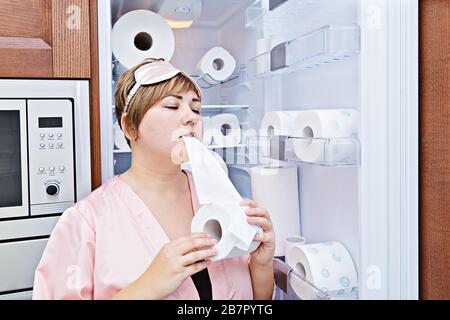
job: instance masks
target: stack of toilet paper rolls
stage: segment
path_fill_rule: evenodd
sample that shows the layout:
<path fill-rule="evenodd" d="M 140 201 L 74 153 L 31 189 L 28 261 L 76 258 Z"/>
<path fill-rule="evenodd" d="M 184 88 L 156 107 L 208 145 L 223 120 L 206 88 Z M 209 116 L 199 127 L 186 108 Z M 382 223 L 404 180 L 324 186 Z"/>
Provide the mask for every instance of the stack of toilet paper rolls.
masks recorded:
<path fill-rule="evenodd" d="M 327 149 L 325 143 L 327 138 L 350 138 L 357 137 L 358 128 L 359 114 L 356 110 L 350 109 L 324 109 L 322 110 L 292 111 L 277 111 L 267 113 L 262 120 L 260 132 L 261 136 L 268 136 L 279 135 L 292 137 L 292 148 L 297 158 L 306 162 L 319 162 L 323 161 L 332 162 L 339 162 L 354 157 L 355 150 L 353 145 L 339 145 L 334 148 Z"/>

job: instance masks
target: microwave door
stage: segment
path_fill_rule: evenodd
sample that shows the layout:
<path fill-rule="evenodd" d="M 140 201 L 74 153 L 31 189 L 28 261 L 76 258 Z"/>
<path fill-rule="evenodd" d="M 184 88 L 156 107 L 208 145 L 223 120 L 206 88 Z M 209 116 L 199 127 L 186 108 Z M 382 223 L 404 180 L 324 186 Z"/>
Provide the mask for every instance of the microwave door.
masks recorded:
<path fill-rule="evenodd" d="M 26 101 L 21 99 L 13 100 L 8 100 L 0 99 L 0 219 L 29 216 L 28 171 L 27 161 L 28 157 L 27 150 L 27 133 L 26 110 Z"/>

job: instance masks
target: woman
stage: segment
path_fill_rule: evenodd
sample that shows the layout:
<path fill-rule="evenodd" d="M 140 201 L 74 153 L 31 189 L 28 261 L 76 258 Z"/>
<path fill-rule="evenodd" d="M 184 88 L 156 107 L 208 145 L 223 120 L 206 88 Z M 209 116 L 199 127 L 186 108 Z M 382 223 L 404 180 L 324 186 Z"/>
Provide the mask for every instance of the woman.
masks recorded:
<path fill-rule="evenodd" d="M 202 137 L 201 109 L 201 92 L 195 82 L 188 76 L 165 61 L 149 59 L 123 74 L 116 87 L 116 113 L 132 151 L 132 164 L 128 171 L 115 177 L 64 212 L 53 231 L 35 274 L 33 299 L 253 299 L 270 299 L 274 291 L 274 281 L 272 267 L 275 243 L 274 231 L 267 211 L 258 207 L 254 201 L 247 200 L 240 203 L 251 208 L 247 210 L 248 222 L 259 226 L 265 231 L 254 238 L 262 244 L 250 255 L 214 262 L 210 260 L 216 253 L 214 248 L 215 240 L 203 233 L 190 233 L 190 227 L 192 219 L 199 206 L 191 174 L 180 170 L 180 163 L 186 159 L 176 159 L 177 151 L 184 146 L 182 136 Z"/>

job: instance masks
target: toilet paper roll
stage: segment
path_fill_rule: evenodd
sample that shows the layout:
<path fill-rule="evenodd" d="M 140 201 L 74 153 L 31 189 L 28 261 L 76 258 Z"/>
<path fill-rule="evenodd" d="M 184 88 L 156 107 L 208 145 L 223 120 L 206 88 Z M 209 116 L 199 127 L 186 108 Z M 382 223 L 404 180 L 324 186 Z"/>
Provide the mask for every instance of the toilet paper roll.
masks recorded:
<path fill-rule="evenodd" d="M 203 144 L 206 145 L 210 145 L 212 142 L 212 138 L 211 121 L 210 117 L 202 117 L 203 127 Z"/>
<path fill-rule="evenodd" d="M 293 269 L 295 269 L 295 265 L 294 263 L 293 265 L 291 261 L 289 261 L 290 256 L 288 256 L 288 254 L 294 246 L 304 245 L 306 242 L 305 238 L 300 236 L 290 236 L 285 238 L 284 252 L 285 260 L 286 264 L 287 264 Z"/>
<path fill-rule="evenodd" d="M 146 58 L 163 58 L 167 61 L 171 60 L 174 50 L 175 44 L 173 32 L 167 22 L 160 16 L 152 11 L 144 10 L 134 10 L 123 15 L 113 26 L 111 37 L 111 44 L 114 55 L 125 68 L 131 68 Z"/>
<path fill-rule="evenodd" d="M 219 239 L 219 241 L 216 246 L 218 253 L 214 260 L 225 259 L 252 252 L 260 245 L 253 240 L 257 232 L 262 232 L 261 228 L 255 225 L 250 225 L 247 221 L 247 217 L 245 213 L 246 207 L 238 205 L 243 200 L 222 168 L 221 170 L 220 164 L 203 144 L 195 138 L 185 136 L 183 139 L 186 149 L 191 167 L 194 184 L 199 202 L 202 206 L 194 216 L 191 225 L 192 232 L 211 232 L 211 235 Z"/>
<path fill-rule="evenodd" d="M 334 109 L 330 110 L 316 110 L 304 111 L 298 114 L 294 119 L 292 136 L 306 138 L 348 138 L 357 136 L 358 118 L 358 112 L 351 109 Z M 303 161 L 310 162 L 321 161 L 325 160 L 325 154 L 332 158 L 326 159 L 332 161 L 338 161 L 352 155 L 349 154 L 354 148 L 345 147 L 341 148 L 337 147 L 329 150 L 325 150 L 325 140 L 293 139 L 293 146 L 296 156 Z M 327 151 L 333 151 L 328 154 Z"/>
<path fill-rule="evenodd" d="M 225 113 L 211 117 L 211 132 L 213 139 L 213 144 L 216 145 L 234 146 L 238 145 L 241 141 L 241 130 L 239 120 L 235 114 Z"/>
<path fill-rule="evenodd" d="M 267 157 L 270 156 L 270 141 L 269 137 L 271 137 L 275 135 L 287 136 L 291 136 L 294 130 L 293 127 L 295 117 L 302 111 L 274 111 L 272 112 L 268 112 L 263 118 L 260 129 L 261 141 L 261 150 L 263 155 Z M 264 137 L 268 137 L 269 138 L 264 139 Z"/>
<path fill-rule="evenodd" d="M 262 74 L 266 72 L 270 71 L 270 46 L 271 42 L 270 39 L 266 38 L 256 39 L 256 52 L 255 56 L 256 72 L 258 74 Z"/>
<path fill-rule="evenodd" d="M 223 81 L 230 77 L 233 73 L 236 66 L 236 62 L 234 58 L 227 50 L 222 47 L 213 47 L 206 52 L 203 56 L 198 63 L 196 68 L 197 72 L 201 75 L 206 73 L 213 79 L 217 81 Z"/>
<path fill-rule="evenodd" d="M 338 296 L 350 292 L 353 287 L 357 287 L 358 283 L 356 269 L 349 253 L 345 247 L 340 243 L 336 241 L 302 245 L 292 247 L 286 256 L 292 265 L 295 272 L 326 294 Z M 290 286 L 299 297 L 303 299 L 313 299 L 318 296 L 314 288 L 301 279 L 295 276 L 290 279 Z"/>
<path fill-rule="evenodd" d="M 276 237 L 275 256 L 285 256 L 285 236 L 300 234 L 300 215 L 298 193 L 297 166 L 287 165 L 278 167 L 270 167 L 262 166 L 252 167 L 250 172 L 251 182 L 252 197 L 258 204 L 269 212 L 273 225 Z"/>
<path fill-rule="evenodd" d="M 302 111 L 273 111 L 265 114 L 261 123 L 261 136 L 265 136 L 282 135 L 288 136 L 292 134 L 293 130 L 294 120 L 296 116 L 302 113 Z"/>
<path fill-rule="evenodd" d="M 115 121 L 113 126 L 114 134 L 114 144 L 117 149 L 121 150 L 125 150 L 129 151 L 130 149 L 128 145 L 125 137 L 123 132 L 120 127 L 118 121 Z"/>
<path fill-rule="evenodd" d="M 218 241 L 214 247 L 218 254 L 210 260 L 216 261 L 244 255 L 244 254 L 251 253 L 257 249 L 260 243 L 256 241 L 251 241 L 250 245 L 240 242 L 235 235 L 234 230 L 239 225 L 245 226 L 247 223 L 245 211 L 249 207 L 241 206 L 237 203 L 216 203 L 212 204 L 207 204 L 201 207 L 197 212 L 192 222 L 191 227 L 192 232 L 205 232 Z M 255 226 L 251 226 L 257 233 L 262 231 Z"/>

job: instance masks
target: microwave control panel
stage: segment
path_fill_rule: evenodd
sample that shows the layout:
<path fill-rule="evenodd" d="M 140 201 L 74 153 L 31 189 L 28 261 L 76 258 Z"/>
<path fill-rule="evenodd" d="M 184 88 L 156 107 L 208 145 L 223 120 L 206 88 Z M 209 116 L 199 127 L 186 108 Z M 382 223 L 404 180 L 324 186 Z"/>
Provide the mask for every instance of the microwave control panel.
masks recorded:
<path fill-rule="evenodd" d="M 71 203 L 75 201 L 74 143 L 73 114 L 73 102 L 69 99 L 28 99 L 28 128 L 30 199 L 30 205 L 49 205 L 62 202 Z"/>

